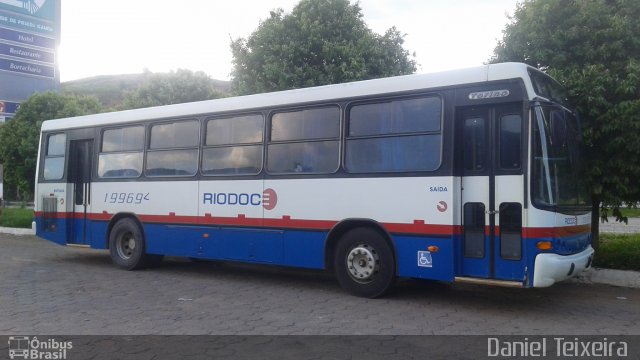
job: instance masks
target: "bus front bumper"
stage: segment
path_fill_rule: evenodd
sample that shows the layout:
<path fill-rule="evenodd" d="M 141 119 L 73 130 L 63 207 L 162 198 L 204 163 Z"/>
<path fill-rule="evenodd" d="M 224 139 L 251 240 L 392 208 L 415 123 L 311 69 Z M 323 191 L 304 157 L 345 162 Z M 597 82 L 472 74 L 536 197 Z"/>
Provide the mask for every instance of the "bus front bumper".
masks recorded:
<path fill-rule="evenodd" d="M 536 255 L 533 282 L 533 287 L 547 287 L 559 282 L 573 277 L 591 266 L 593 258 L 594 250 L 590 245 L 587 249 L 577 254 L 564 256 L 556 254 L 540 254 Z"/>

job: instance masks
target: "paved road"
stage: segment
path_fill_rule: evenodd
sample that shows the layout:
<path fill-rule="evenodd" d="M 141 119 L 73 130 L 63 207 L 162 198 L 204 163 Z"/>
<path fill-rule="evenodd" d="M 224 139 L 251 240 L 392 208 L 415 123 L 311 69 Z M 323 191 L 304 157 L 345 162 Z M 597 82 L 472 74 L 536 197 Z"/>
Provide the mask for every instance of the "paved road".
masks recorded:
<path fill-rule="evenodd" d="M 410 280 L 401 281 L 394 292 L 385 298 L 373 300 L 357 298 L 343 292 L 332 277 L 322 272 L 279 269 L 254 266 L 213 263 L 194 263 L 180 259 L 167 259 L 160 268 L 134 272 L 119 270 L 112 266 L 107 252 L 59 246 L 33 237 L 0 234 L 0 335 L 31 334 L 124 334 L 236 334 L 249 335 L 290 334 L 371 334 L 390 335 L 413 334 L 563 334 L 588 335 L 640 334 L 640 290 L 599 285 L 564 283 L 545 289 L 513 289 L 466 285 L 451 285 Z"/>
<path fill-rule="evenodd" d="M 608 222 L 600 223 L 600 232 L 605 233 L 618 233 L 622 234 L 629 233 L 640 233 L 640 218 L 628 218 L 628 224 L 620 223 L 615 221 L 615 217 L 610 217 Z"/>

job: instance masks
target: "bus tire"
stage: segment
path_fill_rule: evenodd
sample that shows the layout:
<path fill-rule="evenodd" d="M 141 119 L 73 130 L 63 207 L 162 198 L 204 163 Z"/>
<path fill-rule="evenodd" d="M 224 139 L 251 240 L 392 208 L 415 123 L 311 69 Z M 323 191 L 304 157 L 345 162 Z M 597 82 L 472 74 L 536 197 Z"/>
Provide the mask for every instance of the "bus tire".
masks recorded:
<path fill-rule="evenodd" d="M 371 228 L 356 228 L 348 232 L 341 238 L 336 247 L 334 262 L 334 266 L 337 279 L 342 288 L 354 295 L 369 298 L 379 297 L 390 289 L 395 281 L 395 260 L 392 248 L 381 233 Z"/>
<path fill-rule="evenodd" d="M 147 254 L 145 240 L 139 225 L 132 218 L 125 218 L 118 221 L 113 227 L 109 236 L 109 247 L 112 260 L 115 265 L 126 270 L 135 270 L 157 265 L 161 262 L 163 256 Z"/>

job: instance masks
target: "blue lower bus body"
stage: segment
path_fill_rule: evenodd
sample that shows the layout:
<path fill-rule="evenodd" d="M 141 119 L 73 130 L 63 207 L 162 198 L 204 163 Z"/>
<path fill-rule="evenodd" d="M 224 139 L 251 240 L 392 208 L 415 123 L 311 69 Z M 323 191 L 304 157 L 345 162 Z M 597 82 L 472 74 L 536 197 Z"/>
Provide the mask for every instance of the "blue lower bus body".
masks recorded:
<path fill-rule="evenodd" d="M 431 235 L 391 234 L 397 261 L 396 276 L 452 282 L 459 276 L 463 276 L 519 282 L 525 287 L 533 287 L 536 266 L 549 266 L 546 260 L 541 263 L 540 258 L 553 256 L 552 263 L 555 269 L 546 272 L 564 272 L 567 267 L 572 272 L 558 275 L 551 283 L 573 276 L 575 265 L 575 274 L 590 266 L 593 252 L 589 233 L 559 238 L 522 238 L 522 258 L 514 260 L 494 262 L 493 272 L 489 271 L 492 259 L 488 256 L 462 268 L 462 235 L 456 234 L 449 236 Z M 326 269 L 325 245 L 330 231 L 289 229 L 276 229 L 144 223 L 143 230 L 146 241 L 146 251 L 150 254 L 274 265 L 313 269 Z M 108 249 L 108 221 L 96 220 L 79 221 L 72 218 L 45 219 L 36 216 L 37 236 L 61 245 L 85 245 L 95 249 Z M 552 241 L 555 249 L 551 253 L 539 250 L 535 245 L 540 241 Z M 500 256 L 500 236 L 495 236 L 494 259 Z M 487 235 L 486 240 L 488 250 L 490 240 Z M 82 240 L 73 234 L 82 234 Z M 425 261 L 425 255 L 429 256 L 429 261 Z M 429 247 L 438 251 L 428 251 Z"/>

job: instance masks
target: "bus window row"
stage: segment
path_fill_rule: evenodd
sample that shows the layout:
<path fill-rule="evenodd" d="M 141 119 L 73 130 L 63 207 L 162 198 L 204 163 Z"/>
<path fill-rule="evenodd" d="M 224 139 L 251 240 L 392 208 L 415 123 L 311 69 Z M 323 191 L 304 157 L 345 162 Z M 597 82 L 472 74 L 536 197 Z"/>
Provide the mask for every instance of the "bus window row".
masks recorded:
<path fill-rule="evenodd" d="M 98 156 L 98 177 L 103 178 L 136 178 L 144 175 L 150 177 L 195 176 L 199 171 L 205 176 L 256 175 L 263 171 L 263 162 L 268 174 L 331 174 L 339 170 L 343 152 L 345 170 L 352 173 L 430 171 L 438 169 L 441 163 L 442 141 L 442 99 L 436 95 L 356 104 L 348 108 L 346 134 L 341 134 L 341 109 L 337 106 L 320 106 L 288 111 L 272 112 L 265 137 L 265 118 L 261 113 L 205 118 L 203 127 L 199 119 L 185 119 L 148 124 L 148 134 L 143 123 L 103 129 Z M 44 180 L 58 180 L 63 178 L 66 134 L 48 134 L 44 163 Z"/>

